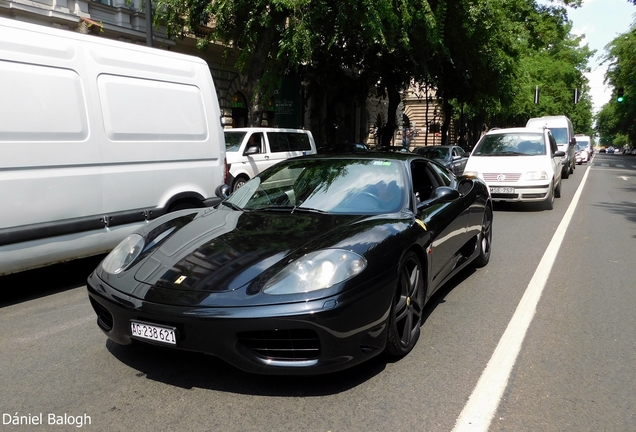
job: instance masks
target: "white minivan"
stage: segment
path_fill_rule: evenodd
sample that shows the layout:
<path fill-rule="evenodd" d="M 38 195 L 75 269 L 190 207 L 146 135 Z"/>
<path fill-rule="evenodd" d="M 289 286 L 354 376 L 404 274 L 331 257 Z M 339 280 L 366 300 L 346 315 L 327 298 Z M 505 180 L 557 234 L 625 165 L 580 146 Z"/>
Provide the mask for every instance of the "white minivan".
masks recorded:
<path fill-rule="evenodd" d="M 231 180 L 229 185 L 233 191 L 241 187 L 250 179 L 265 169 L 281 161 L 293 157 L 317 153 L 313 136 L 310 131 L 301 129 L 261 128 L 235 128 L 225 130 L 226 155 Z"/>
<path fill-rule="evenodd" d="M 170 211 L 216 204 L 215 189 L 226 181 L 225 148 L 218 101 L 209 66 L 199 58 L 93 36 L 0 18 L 0 195 L 3 209 L 0 213 L 0 275 L 108 252 L 137 227 Z"/>
<path fill-rule="evenodd" d="M 549 129 L 510 128 L 492 130 L 482 136 L 472 151 L 465 168 L 464 175 L 479 177 L 487 183 L 493 201 L 516 202 L 540 202 L 545 209 L 552 210 L 555 197 L 560 197 L 562 184 L 561 169 L 561 161 L 565 153 L 559 150 L 555 139 Z"/>

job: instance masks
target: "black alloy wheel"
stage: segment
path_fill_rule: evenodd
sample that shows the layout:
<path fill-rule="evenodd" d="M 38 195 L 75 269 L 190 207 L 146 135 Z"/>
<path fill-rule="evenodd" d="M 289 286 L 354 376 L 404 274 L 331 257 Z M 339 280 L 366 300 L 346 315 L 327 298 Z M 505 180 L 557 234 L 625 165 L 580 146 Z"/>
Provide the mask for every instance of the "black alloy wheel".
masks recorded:
<path fill-rule="evenodd" d="M 492 232 L 493 212 L 491 207 L 487 206 L 485 210 L 480 237 L 480 253 L 474 262 L 475 267 L 483 267 L 487 265 L 489 261 L 491 253 L 492 237 Z"/>
<path fill-rule="evenodd" d="M 393 356 L 403 356 L 410 352 L 415 345 L 419 337 L 423 313 L 424 299 L 424 282 L 422 266 L 418 257 L 414 252 L 410 250 L 400 263 L 397 285 L 390 312 L 386 352 Z"/>

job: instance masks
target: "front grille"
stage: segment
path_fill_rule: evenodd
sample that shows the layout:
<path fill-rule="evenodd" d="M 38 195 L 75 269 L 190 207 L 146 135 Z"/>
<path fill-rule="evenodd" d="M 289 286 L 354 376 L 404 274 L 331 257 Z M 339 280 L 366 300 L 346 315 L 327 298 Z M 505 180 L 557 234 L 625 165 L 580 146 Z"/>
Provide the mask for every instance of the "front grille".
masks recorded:
<path fill-rule="evenodd" d="M 270 360 L 293 361 L 304 361 L 317 359 L 320 355 L 320 341 L 317 334 L 312 330 L 307 330 L 297 329 L 295 330 L 274 330 L 245 332 L 238 334 L 239 342 L 260 356 Z"/>
<path fill-rule="evenodd" d="M 522 198 L 525 199 L 531 199 L 544 198 L 546 195 L 546 193 L 536 193 L 532 194 L 522 194 Z"/>
<path fill-rule="evenodd" d="M 518 182 L 521 176 L 521 173 L 484 173 L 483 175 L 484 181 L 489 182 Z"/>
<path fill-rule="evenodd" d="M 516 194 L 495 193 L 494 193 L 490 196 L 494 199 L 518 199 L 518 195 Z"/>
<path fill-rule="evenodd" d="M 113 319 L 112 315 L 106 308 L 96 301 L 91 297 L 89 297 L 90 302 L 98 318 L 98 326 L 107 332 L 111 330 L 113 326 Z"/>

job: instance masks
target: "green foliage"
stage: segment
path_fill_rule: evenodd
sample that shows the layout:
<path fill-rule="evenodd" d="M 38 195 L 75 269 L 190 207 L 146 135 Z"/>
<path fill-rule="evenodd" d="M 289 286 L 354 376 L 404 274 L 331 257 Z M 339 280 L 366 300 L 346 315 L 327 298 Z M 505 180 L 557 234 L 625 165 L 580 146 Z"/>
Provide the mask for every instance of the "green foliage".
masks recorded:
<path fill-rule="evenodd" d="M 415 83 L 435 88 L 444 108 L 447 128 L 455 107 L 460 107 L 475 120 L 499 126 L 524 124 L 529 117 L 545 114 L 565 114 L 571 117 L 578 132 L 588 132 L 591 127 L 591 103 L 584 74 L 593 52 L 570 34 L 571 29 L 564 6 L 580 7 L 581 0 L 561 0 L 548 7 L 538 6 L 534 0 L 158 0 L 157 20 L 163 23 L 172 37 L 195 36 L 202 50 L 211 43 L 223 43 L 235 65 L 246 76 L 246 86 L 254 98 L 250 106 L 251 123 L 258 124 L 263 101 L 286 73 L 298 74 L 307 82 L 310 95 L 321 100 L 327 107 L 325 123 L 337 124 L 336 107 L 354 99 L 365 100 L 370 94 L 389 98 L 389 123 L 386 136 L 392 136 L 394 112 L 400 99 L 400 92 Z M 535 85 L 541 86 L 541 104 L 532 103 Z M 581 101 L 575 105 L 572 101 L 575 87 L 581 92 Z"/>
<path fill-rule="evenodd" d="M 617 136 L 621 134 L 627 136 L 632 143 L 636 143 L 636 23 L 625 33 L 620 35 L 607 45 L 604 62 L 608 63 L 608 69 L 606 75 L 606 80 L 614 89 L 614 96 L 603 108 L 597 119 L 597 129 L 601 135 Z M 617 99 L 618 89 L 623 91 L 623 101 L 618 103 Z M 608 118 L 611 114 L 612 119 Z"/>

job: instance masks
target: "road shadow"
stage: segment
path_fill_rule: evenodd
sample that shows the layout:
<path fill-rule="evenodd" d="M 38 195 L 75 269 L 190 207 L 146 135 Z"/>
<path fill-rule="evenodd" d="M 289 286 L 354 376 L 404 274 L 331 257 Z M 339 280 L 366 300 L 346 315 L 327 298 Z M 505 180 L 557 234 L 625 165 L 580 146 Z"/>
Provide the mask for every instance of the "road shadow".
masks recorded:
<path fill-rule="evenodd" d="M 94 270 L 105 255 L 100 255 L 92 257 L 85 258 L 23 272 L 8 275 L 0 277 L 0 308 L 11 305 L 80 287 L 85 285 L 87 277 Z"/>

